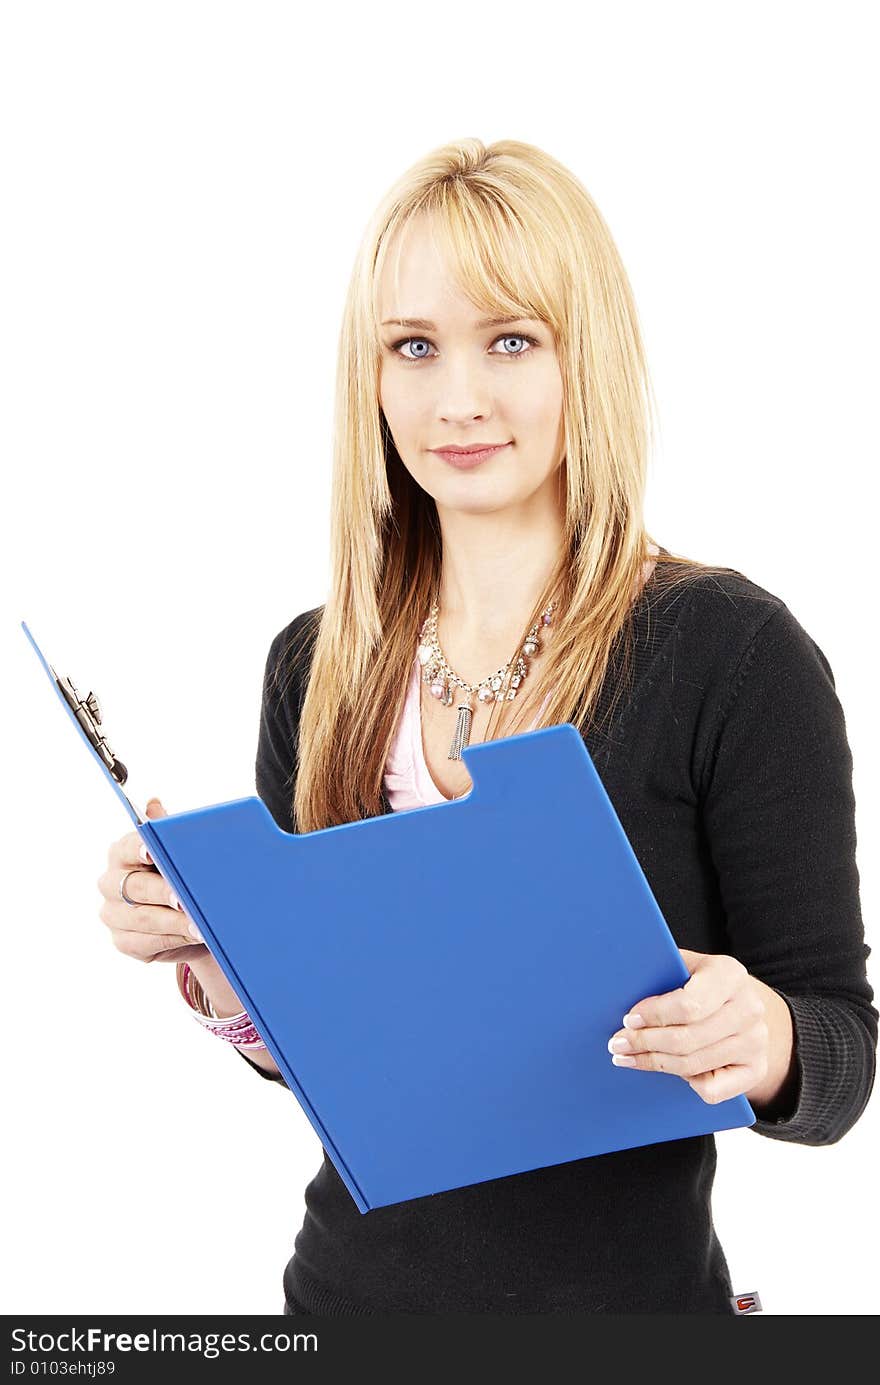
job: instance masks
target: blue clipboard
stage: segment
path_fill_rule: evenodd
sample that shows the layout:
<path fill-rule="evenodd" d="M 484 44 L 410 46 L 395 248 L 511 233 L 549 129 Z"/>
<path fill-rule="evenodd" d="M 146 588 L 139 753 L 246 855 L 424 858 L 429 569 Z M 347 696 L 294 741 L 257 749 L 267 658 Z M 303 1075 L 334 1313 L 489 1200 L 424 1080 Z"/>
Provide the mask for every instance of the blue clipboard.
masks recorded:
<path fill-rule="evenodd" d="M 474 787 L 464 798 L 302 834 L 282 832 L 258 796 L 144 822 L 123 791 L 117 761 L 81 703 L 78 712 L 23 621 L 23 628 L 69 715 L 135 823 L 159 871 L 176 893 L 244 1005 L 360 1211 L 611 1151 L 753 1125 L 756 1115 L 743 1095 L 710 1106 L 676 1075 L 614 1067 L 606 1045 L 632 1003 L 682 986 L 690 976 L 577 728 L 570 723 L 469 746 L 462 754 Z"/>

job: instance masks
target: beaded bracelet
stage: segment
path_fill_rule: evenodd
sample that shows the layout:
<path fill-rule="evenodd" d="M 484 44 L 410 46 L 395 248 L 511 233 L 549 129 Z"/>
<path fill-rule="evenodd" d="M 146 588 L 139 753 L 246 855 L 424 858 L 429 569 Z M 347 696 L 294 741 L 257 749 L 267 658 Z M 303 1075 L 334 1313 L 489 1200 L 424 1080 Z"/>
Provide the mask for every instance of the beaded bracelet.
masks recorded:
<path fill-rule="evenodd" d="M 197 1021 L 216 1036 L 240 1048 L 266 1050 L 266 1046 L 246 1011 L 230 1017 L 219 1017 L 200 983 L 188 963 L 178 962 L 176 968 L 178 989 Z"/>

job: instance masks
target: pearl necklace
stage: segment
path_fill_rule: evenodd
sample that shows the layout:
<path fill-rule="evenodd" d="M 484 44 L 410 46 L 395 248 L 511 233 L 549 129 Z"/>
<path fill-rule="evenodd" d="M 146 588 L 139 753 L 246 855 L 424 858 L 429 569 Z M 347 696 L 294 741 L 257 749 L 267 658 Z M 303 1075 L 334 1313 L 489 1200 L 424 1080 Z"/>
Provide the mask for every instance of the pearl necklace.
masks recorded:
<path fill-rule="evenodd" d="M 500 669 L 473 685 L 467 683 L 451 669 L 442 652 L 437 636 L 439 604 L 436 600 L 420 631 L 418 651 L 418 658 L 422 668 L 422 680 L 429 685 L 430 693 L 445 706 L 451 705 L 454 699 L 453 686 L 462 689 L 457 706 L 458 714 L 455 731 L 447 758 L 460 761 L 462 751 L 469 743 L 472 712 L 471 698 L 475 695 L 480 703 L 513 700 L 529 670 L 528 660 L 540 650 L 538 631 L 540 625 L 549 626 L 556 603 L 552 600 L 529 631 L 520 651 Z"/>

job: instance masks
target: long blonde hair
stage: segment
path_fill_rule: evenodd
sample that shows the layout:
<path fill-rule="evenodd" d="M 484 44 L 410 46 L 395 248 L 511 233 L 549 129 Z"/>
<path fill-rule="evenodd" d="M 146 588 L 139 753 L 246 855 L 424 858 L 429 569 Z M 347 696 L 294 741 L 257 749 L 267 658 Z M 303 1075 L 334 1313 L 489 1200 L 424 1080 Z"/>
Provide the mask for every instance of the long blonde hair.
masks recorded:
<path fill-rule="evenodd" d="M 312 656 L 300 718 L 293 814 L 297 832 L 307 832 L 381 813 L 383 771 L 412 670 L 416 637 L 439 581 L 442 548 L 434 500 L 414 483 L 398 455 L 379 404 L 380 348 L 378 286 L 390 243 L 413 217 L 427 213 L 465 294 L 487 314 L 539 318 L 553 329 L 563 386 L 565 496 L 564 537 L 557 566 L 522 628 L 523 639 L 552 596 L 560 603 L 540 661 L 541 684 L 553 688 L 539 724 L 589 724 L 615 643 L 628 629 L 633 597 L 651 541 L 642 520 L 649 448 L 653 440 L 653 399 L 632 290 L 609 229 L 583 185 L 565 167 L 535 146 L 507 139 L 486 145 L 474 138 L 446 143 L 417 162 L 387 191 L 367 227 L 356 256 L 343 314 L 337 368 L 329 594 L 316 619 L 281 660 Z M 661 565 L 689 574 L 724 571 L 670 553 Z"/>

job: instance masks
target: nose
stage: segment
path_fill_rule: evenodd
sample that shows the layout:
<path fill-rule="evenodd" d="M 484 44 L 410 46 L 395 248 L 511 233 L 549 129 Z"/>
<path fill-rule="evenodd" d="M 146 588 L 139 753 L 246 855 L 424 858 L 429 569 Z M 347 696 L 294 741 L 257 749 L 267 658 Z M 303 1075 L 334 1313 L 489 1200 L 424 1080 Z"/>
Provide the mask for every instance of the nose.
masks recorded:
<path fill-rule="evenodd" d="M 457 369 L 449 369 L 437 376 L 438 386 L 437 414 L 439 421 L 455 425 L 489 418 L 493 412 L 491 400 L 486 382 L 479 379 L 479 373 L 463 365 Z"/>
<path fill-rule="evenodd" d="M 451 423 L 454 427 L 482 421 L 491 416 L 489 411 L 476 411 L 465 409 L 444 408 L 439 411 L 437 416 L 440 423 Z"/>

